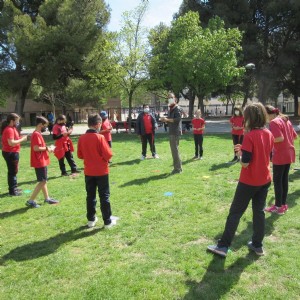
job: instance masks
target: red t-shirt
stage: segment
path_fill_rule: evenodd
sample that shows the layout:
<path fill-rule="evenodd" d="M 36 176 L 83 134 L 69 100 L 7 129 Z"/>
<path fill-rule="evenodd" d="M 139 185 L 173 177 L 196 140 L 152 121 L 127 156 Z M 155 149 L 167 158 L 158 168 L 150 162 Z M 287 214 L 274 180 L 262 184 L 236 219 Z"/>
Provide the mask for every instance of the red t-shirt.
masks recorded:
<path fill-rule="evenodd" d="M 67 132 L 66 126 L 64 125 L 59 124 L 55 124 L 53 127 L 52 133 L 56 135 L 58 135 L 63 134 Z"/>
<path fill-rule="evenodd" d="M 16 127 L 8 126 L 4 129 L 2 136 L 2 151 L 7 152 L 20 152 L 20 144 L 18 144 L 14 146 L 10 146 L 8 143 L 8 139 L 12 140 L 16 140 L 20 139 L 20 136 L 18 131 L 17 131 Z"/>
<path fill-rule="evenodd" d="M 232 126 L 233 127 L 244 127 L 244 117 L 242 116 L 233 116 L 230 118 L 230 122 Z M 244 133 L 244 129 L 236 130 L 232 128 L 231 134 L 232 133 L 234 135 L 243 135 Z"/>
<path fill-rule="evenodd" d="M 146 134 L 151 134 L 153 132 L 152 123 L 152 119 L 150 114 L 146 114 L 146 112 L 143 117 L 143 119 L 145 131 Z"/>
<path fill-rule="evenodd" d="M 77 154 L 78 158 L 84 160 L 84 174 L 88 176 L 101 176 L 105 175 L 109 173 L 108 162 L 112 156 L 112 151 L 104 137 L 104 136 L 98 133 L 94 130 L 88 130 L 86 134 L 81 135 L 78 141 Z"/>
<path fill-rule="evenodd" d="M 274 143 L 274 146 L 272 160 L 273 164 L 277 165 L 281 165 L 288 164 L 295 162 L 295 154 L 294 139 L 298 136 L 294 129 L 290 121 L 289 120 L 285 121 L 281 117 L 277 117 L 270 122 L 269 127 L 274 137 L 274 138 L 283 137 L 284 139 L 282 142 Z"/>
<path fill-rule="evenodd" d="M 197 129 L 201 128 L 203 127 L 205 123 L 204 119 L 200 118 L 199 119 L 195 118 L 192 119 L 193 130 L 193 134 L 203 134 L 204 131 L 202 130 L 194 130 Z"/>
<path fill-rule="evenodd" d="M 43 137 L 41 133 L 37 131 L 34 131 L 31 137 L 31 167 L 38 168 L 44 167 L 49 165 L 50 161 L 48 153 L 48 151 L 34 151 L 34 146 L 45 147 L 46 145 Z"/>
<path fill-rule="evenodd" d="M 253 186 L 261 186 L 266 184 L 271 181 L 271 176 L 269 162 L 270 164 L 270 157 L 273 147 L 274 143 L 274 139 L 271 132 L 267 129 L 255 129 L 245 134 L 241 149 L 249 152 L 252 154 L 252 158 L 247 168 L 242 167 L 239 181 L 246 184 Z"/>
<path fill-rule="evenodd" d="M 107 119 L 105 119 L 102 123 L 101 130 L 104 130 L 111 129 L 112 126 L 109 120 Z M 105 137 L 106 141 L 110 141 L 112 140 L 111 131 L 107 132 L 105 132 L 101 134 Z"/>

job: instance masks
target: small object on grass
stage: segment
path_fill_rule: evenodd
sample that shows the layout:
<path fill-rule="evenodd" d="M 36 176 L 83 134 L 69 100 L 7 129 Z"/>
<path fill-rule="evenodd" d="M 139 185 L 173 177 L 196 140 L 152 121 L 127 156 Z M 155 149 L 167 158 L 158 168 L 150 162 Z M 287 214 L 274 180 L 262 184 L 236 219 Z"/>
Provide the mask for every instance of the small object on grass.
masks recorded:
<path fill-rule="evenodd" d="M 164 196 L 172 196 L 174 194 L 171 192 L 166 192 L 165 191 Z"/>
<path fill-rule="evenodd" d="M 26 194 L 28 194 L 32 192 L 31 190 L 24 190 L 23 192 Z"/>

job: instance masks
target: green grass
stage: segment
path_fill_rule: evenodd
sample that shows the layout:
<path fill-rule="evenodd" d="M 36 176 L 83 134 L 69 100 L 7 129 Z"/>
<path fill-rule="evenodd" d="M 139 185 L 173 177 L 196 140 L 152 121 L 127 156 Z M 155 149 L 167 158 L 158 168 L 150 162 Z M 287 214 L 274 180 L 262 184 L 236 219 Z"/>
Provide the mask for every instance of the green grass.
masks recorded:
<path fill-rule="evenodd" d="M 121 218 L 118 225 L 110 230 L 103 230 L 101 222 L 92 230 L 86 228 L 84 174 L 77 178 L 61 177 L 57 160 L 52 155 L 48 173 L 50 195 L 62 201 L 58 206 L 44 205 L 38 209 L 27 209 L 24 205 L 29 196 L 7 197 L 6 168 L 3 158 L 1 162 L 0 217 L 0 299 L 235 299 L 299 299 L 300 281 L 299 239 L 300 235 L 299 183 L 300 173 L 292 170 L 290 175 L 289 210 L 285 216 L 268 215 L 265 242 L 266 256 L 259 258 L 247 251 L 246 243 L 251 238 L 252 228 L 250 206 L 242 218 L 228 258 L 223 259 L 206 252 L 207 245 L 214 243 L 222 232 L 238 179 L 240 166 L 226 164 L 232 157 L 232 143 L 229 135 L 206 135 L 204 141 L 204 160 L 193 161 L 194 150 L 192 134 L 182 136 L 180 148 L 184 172 L 178 175 L 167 176 L 172 169 L 171 157 L 167 135 L 157 134 L 156 145 L 160 159 L 140 161 L 141 146 L 136 135 L 116 134 L 113 138 L 113 163 L 110 169 L 111 199 L 113 214 Z M 33 190 L 36 183 L 34 170 L 29 167 L 29 144 L 22 147 L 18 178 L 19 186 L 24 190 Z M 270 203 L 274 201 L 274 191 L 272 186 L 266 199 Z M 165 196 L 165 192 L 172 192 L 173 196 Z M 76 158 L 78 165 L 82 168 L 82 162 Z"/>

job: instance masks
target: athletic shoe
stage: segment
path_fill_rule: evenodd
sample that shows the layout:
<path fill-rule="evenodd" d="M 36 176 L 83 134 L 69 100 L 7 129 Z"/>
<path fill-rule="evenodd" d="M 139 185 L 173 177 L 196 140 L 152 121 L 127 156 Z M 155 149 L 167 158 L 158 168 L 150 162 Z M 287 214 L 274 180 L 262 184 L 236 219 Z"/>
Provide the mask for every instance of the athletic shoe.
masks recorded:
<path fill-rule="evenodd" d="M 265 253 L 263 249 L 263 247 L 255 247 L 252 243 L 252 241 L 249 241 L 247 245 L 248 245 L 249 250 L 251 250 L 255 252 L 258 256 L 262 256 L 266 254 Z"/>
<path fill-rule="evenodd" d="M 195 155 L 193 158 L 195 160 L 199 159 L 199 157 Z"/>
<path fill-rule="evenodd" d="M 288 211 L 288 205 L 286 203 L 284 206 L 283 204 L 285 212 Z"/>
<path fill-rule="evenodd" d="M 159 159 L 159 157 L 156 153 L 154 156 L 153 154 L 153 158 L 158 159 Z"/>
<path fill-rule="evenodd" d="M 90 228 L 95 227 L 96 224 L 98 220 L 98 219 L 95 215 L 95 220 L 93 221 L 88 221 L 87 227 L 88 226 Z"/>
<path fill-rule="evenodd" d="M 117 220 L 115 219 L 111 219 L 111 223 L 107 225 L 104 225 L 105 230 L 106 229 L 109 229 L 116 225 L 117 225 Z"/>
<path fill-rule="evenodd" d="M 201 155 L 199 159 L 202 160 L 203 158 Z"/>
<path fill-rule="evenodd" d="M 226 247 L 219 247 L 216 245 L 211 245 L 207 247 L 207 250 L 213 253 L 225 258 L 227 256 L 228 248 Z"/>
<path fill-rule="evenodd" d="M 41 206 L 35 202 L 36 201 L 28 200 L 25 204 L 30 207 L 33 208 L 38 208 Z"/>
<path fill-rule="evenodd" d="M 62 175 L 60 176 L 66 176 L 70 175 L 66 172 L 64 172 L 60 174 Z"/>
<path fill-rule="evenodd" d="M 80 170 L 76 170 L 71 172 L 73 174 L 79 173 L 78 174 L 82 172 Z"/>
<path fill-rule="evenodd" d="M 142 155 L 141 156 L 140 160 L 141 158 L 141 160 L 145 160 L 146 157 Z"/>
<path fill-rule="evenodd" d="M 278 209 L 278 207 L 274 205 L 271 206 L 266 208 L 265 207 L 264 211 L 272 213 L 276 213 Z"/>
<path fill-rule="evenodd" d="M 50 204 L 58 204 L 59 202 L 59 201 L 53 198 L 48 198 L 47 200 L 46 198 L 44 202 Z"/>
<path fill-rule="evenodd" d="M 277 215 L 281 215 L 285 214 L 286 210 L 285 211 L 285 207 L 283 204 L 280 208 L 279 207 L 275 213 L 279 214 Z"/>
<path fill-rule="evenodd" d="M 21 196 L 22 194 L 22 192 L 17 190 L 16 189 L 13 193 L 9 193 L 10 196 Z"/>

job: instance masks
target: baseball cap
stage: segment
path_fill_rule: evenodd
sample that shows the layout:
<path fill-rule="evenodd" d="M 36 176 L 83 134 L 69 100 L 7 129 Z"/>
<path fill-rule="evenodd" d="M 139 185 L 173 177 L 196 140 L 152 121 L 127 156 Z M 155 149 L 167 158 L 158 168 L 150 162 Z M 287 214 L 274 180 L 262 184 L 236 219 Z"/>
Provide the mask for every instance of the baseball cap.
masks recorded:
<path fill-rule="evenodd" d="M 101 117 L 106 118 L 108 116 L 106 111 L 101 111 L 100 114 Z"/>

